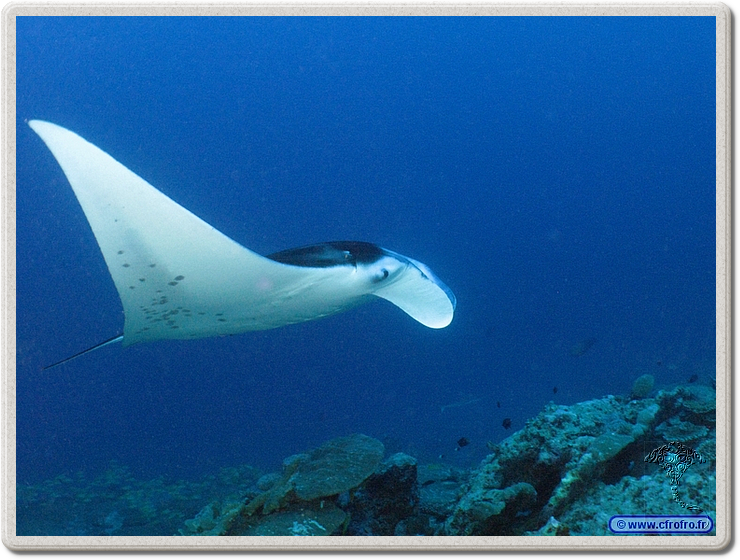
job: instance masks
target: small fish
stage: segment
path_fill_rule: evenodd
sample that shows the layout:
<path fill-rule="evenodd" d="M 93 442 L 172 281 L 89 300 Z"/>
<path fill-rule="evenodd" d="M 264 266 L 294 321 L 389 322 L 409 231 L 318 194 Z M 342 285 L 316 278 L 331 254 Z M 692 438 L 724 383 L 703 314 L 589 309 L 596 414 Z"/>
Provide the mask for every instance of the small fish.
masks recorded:
<path fill-rule="evenodd" d="M 558 387 L 556 386 L 554 387 L 553 388 L 553 394 L 557 394 L 558 390 Z"/>
<path fill-rule="evenodd" d="M 597 342 L 597 338 L 588 338 L 581 341 L 574 345 L 570 350 L 570 355 L 576 357 L 582 356 L 584 354 Z"/>
<path fill-rule="evenodd" d="M 500 401 L 497 401 L 497 408 L 501 408 L 501 404 Z"/>
<path fill-rule="evenodd" d="M 693 374 L 689 379 L 688 381 L 689 383 L 693 383 L 697 381 L 699 378 L 697 374 Z"/>
<path fill-rule="evenodd" d="M 478 402 L 483 400 L 483 397 L 479 397 L 453 403 L 441 406 L 440 411 L 442 414 L 446 409 L 464 407 Z"/>
<path fill-rule="evenodd" d="M 508 417 L 503 420 L 502 424 L 503 428 L 508 430 L 512 426 L 512 422 L 511 418 L 508 418 Z"/>
<path fill-rule="evenodd" d="M 458 449 L 459 449 L 468 445 L 469 445 L 470 441 L 467 438 L 463 437 L 457 441 Z"/>

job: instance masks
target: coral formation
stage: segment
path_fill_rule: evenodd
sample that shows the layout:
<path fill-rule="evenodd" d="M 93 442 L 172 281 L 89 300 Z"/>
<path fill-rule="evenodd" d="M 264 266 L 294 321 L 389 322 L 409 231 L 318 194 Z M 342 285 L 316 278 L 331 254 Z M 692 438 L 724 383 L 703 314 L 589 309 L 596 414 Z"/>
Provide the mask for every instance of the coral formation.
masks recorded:
<path fill-rule="evenodd" d="M 699 440 L 705 437 L 709 431 L 707 427 L 702 425 L 697 425 L 687 421 L 683 421 L 676 417 L 672 417 L 655 428 L 655 433 L 661 436 L 667 442 L 673 441 L 692 442 Z"/>
<path fill-rule="evenodd" d="M 647 397 L 653 389 L 655 381 L 653 375 L 649 374 L 645 374 L 638 377 L 634 382 L 631 391 L 631 398 L 636 399 L 641 399 Z"/>
<path fill-rule="evenodd" d="M 307 454 L 294 455 L 283 462 L 283 474 L 265 491 L 254 498 L 244 509 L 243 514 L 251 515 L 260 509 L 266 515 L 281 508 L 291 501 L 308 501 L 318 498 L 335 495 L 355 487 L 372 474 L 382 459 L 384 452 L 383 443 L 360 433 L 332 440 Z"/>
<path fill-rule="evenodd" d="M 351 516 L 349 531 L 355 535 L 396 535 L 396 524 L 413 515 L 415 506 L 418 500 L 417 489 L 417 460 L 403 453 L 397 453 L 385 461 L 354 493 L 346 508 Z"/>
<path fill-rule="evenodd" d="M 232 530 L 229 534 L 238 534 L 244 536 L 326 536 L 334 534 L 345 524 L 348 518 L 347 513 L 330 503 L 320 506 L 293 506 L 287 509 L 264 516 L 257 516 L 243 521 L 238 530 Z"/>

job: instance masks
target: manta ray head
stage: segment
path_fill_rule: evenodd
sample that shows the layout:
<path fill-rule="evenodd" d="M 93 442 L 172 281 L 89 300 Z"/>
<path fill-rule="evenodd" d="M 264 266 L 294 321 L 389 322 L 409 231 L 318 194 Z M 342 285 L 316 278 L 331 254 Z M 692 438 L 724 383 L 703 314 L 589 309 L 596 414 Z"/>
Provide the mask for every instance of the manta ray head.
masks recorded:
<path fill-rule="evenodd" d="M 368 242 L 352 241 L 333 241 L 286 250 L 266 256 L 272 260 L 285 264 L 309 268 L 316 268 L 345 267 L 357 274 L 356 281 L 371 286 L 379 284 L 392 282 L 410 267 L 415 267 L 414 263 L 408 258 Z"/>

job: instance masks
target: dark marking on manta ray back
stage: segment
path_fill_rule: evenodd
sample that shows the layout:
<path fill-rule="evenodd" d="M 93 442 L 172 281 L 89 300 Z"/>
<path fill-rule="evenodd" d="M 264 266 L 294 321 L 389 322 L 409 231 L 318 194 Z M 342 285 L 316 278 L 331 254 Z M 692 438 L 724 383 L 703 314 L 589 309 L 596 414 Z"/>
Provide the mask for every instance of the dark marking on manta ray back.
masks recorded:
<path fill-rule="evenodd" d="M 265 257 L 274 261 L 289 265 L 313 268 L 323 268 L 348 265 L 355 266 L 359 264 L 370 264 L 375 262 L 387 253 L 380 247 L 371 243 L 352 241 L 336 241 L 290 249 L 271 254 Z"/>

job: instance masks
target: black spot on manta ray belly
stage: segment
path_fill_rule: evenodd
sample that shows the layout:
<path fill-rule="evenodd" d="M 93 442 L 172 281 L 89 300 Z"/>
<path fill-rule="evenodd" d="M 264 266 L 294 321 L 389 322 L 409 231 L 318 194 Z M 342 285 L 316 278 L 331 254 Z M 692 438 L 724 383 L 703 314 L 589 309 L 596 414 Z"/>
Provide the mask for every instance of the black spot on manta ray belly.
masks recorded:
<path fill-rule="evenodd" d="M 139 306 L 144 319 L 152 326 L 157 323 L 164 323 L 171 329 L 178 329 L 181 327 L 178 315 L 191 318 L 193 311 L 182 306 L 176 308 L 170 308 L 168 298 L 164 294 L 162 289 L 157 289 L 154 294 L 159 294 L 151 299 L 149 306 Z M 174 277 L 171 281 L 167 282 L 167 286 L 176 286 L 186 278 L 181 274 Z M 220 322 L 227 322 L 227 319 L 220 318 L 224 313 L 216 314 L 216 320 Z M 138 282 L 143 284 L 148 281 L 146 277 L 138 277 Z M 127 269 L 133 266 L 129 263 L 123 263 L 120 265 Z M 144 327 L 136 332 L 140 334 L 149 329 L 149 327 Z M 130 285 L 128 289 L 132 290 L 136 289 L 137 285 Z M 156 263 L 152 263 L 147 266 L 153 268 L 157 267 Z M 198 312 L 201 316 L 209 314 L 203 312 Z M 125 251 L 121 250 L 117 252 L 120 256 Z"/>

